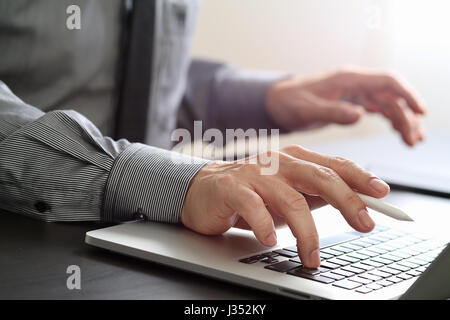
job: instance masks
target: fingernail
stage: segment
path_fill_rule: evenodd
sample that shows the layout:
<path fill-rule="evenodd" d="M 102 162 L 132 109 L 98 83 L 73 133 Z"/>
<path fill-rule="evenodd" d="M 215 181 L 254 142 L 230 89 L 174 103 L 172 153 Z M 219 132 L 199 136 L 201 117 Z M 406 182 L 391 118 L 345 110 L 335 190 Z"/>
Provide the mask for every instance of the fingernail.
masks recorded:
<path fill-rule="evenodd" d="M 320 253 L 319 249 L 317 249 L 313 250 L 310 254 L 310 261 L 311 263 L 316 265 L 320 264 Z"/>
<path fill-rule="evenodd" d="M 374 224 L 373 220 L 370 217 L 366 209 L 364 209 L 359 212 L 359 219 L 361 224 L 367 229 L 372 229 Z"/>
<path fill-rule="evenodd" d="M 277 242 L 277 238 L 275 233 L 273 231 L 265 240 L 266 244 L 269 246 L 275 246 Z"/>
<path fill-rule="evenodd" d="M 374 190 L 379 193 L 384 193 L 390 189 L 388 184 L 387 184 L 383 181 L 377 178 L 374 178 L 369 181 L 369 186 Z"/>

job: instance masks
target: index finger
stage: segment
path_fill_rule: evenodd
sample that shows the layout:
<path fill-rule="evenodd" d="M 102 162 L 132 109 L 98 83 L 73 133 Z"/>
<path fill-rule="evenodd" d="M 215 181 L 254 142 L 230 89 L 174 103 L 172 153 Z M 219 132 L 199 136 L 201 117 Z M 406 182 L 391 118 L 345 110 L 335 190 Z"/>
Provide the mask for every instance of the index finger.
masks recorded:
<path fill-rule="evenodd" d="M 403 79 L 398 76 L 386 73 L 376 73 L 356 71 L 357 72 L 349 72 L 354 78 L 357 84 L 370 91 L 373 90 L 387 90 L 403 98 L 411 109 L 416 113 L 425 114 L 427 110 L 422 100 L 412 86 Z"/>
<path fill-rule="evenodd" d="M 388 74 L 366 74 L 361 76 L 360 83 L 364 84 L 368 88 L 386 90 L 390 91 L 405 99 L 409 107 L 415 112 L 421 114 L 426 114 L 426 108 L 424 104 L 421 100 L 418 95 L 412 87 L 404 80 L 399 77 Z"/>

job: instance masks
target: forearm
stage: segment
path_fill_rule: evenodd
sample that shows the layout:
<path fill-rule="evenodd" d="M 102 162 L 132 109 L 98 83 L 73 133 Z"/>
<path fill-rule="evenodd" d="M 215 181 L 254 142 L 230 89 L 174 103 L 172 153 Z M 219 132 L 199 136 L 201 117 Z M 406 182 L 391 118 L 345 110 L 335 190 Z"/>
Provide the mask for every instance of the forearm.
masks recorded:
<path fill-rule="evenodd" d="M 193 59 L 189 71 L 188 85 L 183 105 L 180 111 L 183 126 L 189 128 L 190 124 L 182 118 L 189 118 L 191 122 L 195 120 L 204 120 L 203 129 L 216 128 L 223 131 L 227 128 L 240 128 L 244 129 L 253 128 L 258 129 L 262 128 L 269 129 L 278 127 L 268 115 L 266 109 L 266 95 L 269 88 L 274 82 L 286 77 L 286 74 L 268 72 L 241 70 L 228 65 L 207 60 Z"/>
<path fill-rule="evenodd" d="M 185 193 L 191 179 L 206 162 L 199 159 L 193 163 L 191 158 L 146 145 L 129 143 L 125 140 L 115 141 L 108 137 L 104 137 L 88 119 L 73 111 L 57 111 L 44 113 L 18 99 L 4 84 L 0 82 L 0 208 L 46 221 L 121 221 L 134 219 L 136 213 L 141 214 L 152 220 L 171 222 L 178 222 Z"/>

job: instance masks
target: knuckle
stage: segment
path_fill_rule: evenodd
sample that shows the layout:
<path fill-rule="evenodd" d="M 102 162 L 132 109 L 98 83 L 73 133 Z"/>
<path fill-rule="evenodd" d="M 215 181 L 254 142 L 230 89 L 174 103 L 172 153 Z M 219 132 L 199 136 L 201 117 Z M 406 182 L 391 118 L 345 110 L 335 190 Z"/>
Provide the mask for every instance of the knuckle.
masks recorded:
<path fill-rule="evenodd" d="M 345 203 L 350 206 L 359 206 L 361 203 L 361 201 L 357 195 L 353 192 L 347 192 L 344 196 L 344 203 Z"/>
<path fill-rule="evenodd" d="M 262 201 L 260 197 L 255 195 L 256 196 L 251 196 L 246 198 L 244 203 L 243 206 L 247 208 L 249 211 L 253 211 L 255 209 L 261 208 Z"/>
<path fill-rule="evenodd" d="M 272 232 L 272 220 L 270 216 L 268 215 L 262 215 L 257 221 L 255 227 L 264 232 L 265 233 L 269 233 L 271 230 Z"/>
<path fill-rule="evenodd" d="M 293 144 L 284 148 L 285 151 L 290 153 L 297 154 L 302 154 L 305 150 L 304 148 L 299 145 L 295 144 Z"/>
<path fill-rule="evenodd" d="M 354 163 L 351 161 L 345 158 L 337 156 L 338 157 L 333 157 L 331 160 L 332 166 L 338 168 L 336 169 L 341 170 L 345 171 L 354 167 Z"/>
<path fill-rule="evenodd" d="M 221 188 L 227 189 L 232 188 L 235 186 L 235 179 L 232 175 L 226 174 L 227 175 L 222 175 L 216 178 L 217 185 L 220 189 Z"/>
<path fill-rule="evenodd" d="M 386 83 L 390 84 L 397 83 L 397 77 L 394 73 L 390 72 L 388 72 L 383 74 L 383 77 Z"/>
<path fill-rule="evenodd" d="M 309 207 L 305 199 L 299 194 L 300 195 L 296 196 L 286 197 L 286 206 L 292 210 L 294 211 L 298 211 L 303 212 L 301 211 L 309 210 Z"/>
<path fill-rule="evenodd" d="M 328 181 L 337 179 L 338 175 L 334 170 L 328 167 L 320 166 L 315 166 L 313 170 L 314 177 L 318 179 Z"/>

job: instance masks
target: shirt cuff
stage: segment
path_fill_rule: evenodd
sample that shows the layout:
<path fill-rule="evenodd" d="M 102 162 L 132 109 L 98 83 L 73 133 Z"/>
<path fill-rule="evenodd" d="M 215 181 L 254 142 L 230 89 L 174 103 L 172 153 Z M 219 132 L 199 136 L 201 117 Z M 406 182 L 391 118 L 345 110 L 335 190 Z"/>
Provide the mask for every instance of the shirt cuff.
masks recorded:
<path fill-rule="evenodd" d="M 122 221 L 128 221 L 142 216 L 149 220 L 163 222 L 176 223 L 180 221 L 181 213 L 184 200 L 190 181 L 202 167 L 209 161 L 141 144 L 135 143 L 126 149 L 116 158 L 109 175 L 105 190 L 103 209 L 104 220 L 117 222 Z"/>

